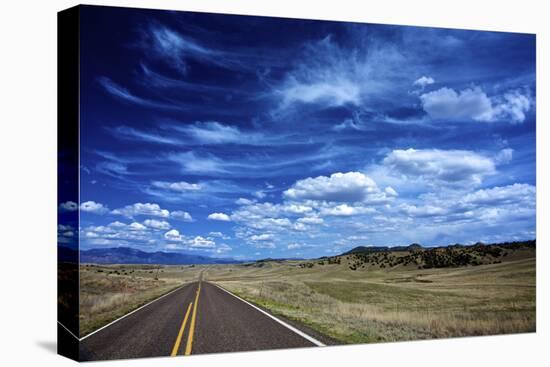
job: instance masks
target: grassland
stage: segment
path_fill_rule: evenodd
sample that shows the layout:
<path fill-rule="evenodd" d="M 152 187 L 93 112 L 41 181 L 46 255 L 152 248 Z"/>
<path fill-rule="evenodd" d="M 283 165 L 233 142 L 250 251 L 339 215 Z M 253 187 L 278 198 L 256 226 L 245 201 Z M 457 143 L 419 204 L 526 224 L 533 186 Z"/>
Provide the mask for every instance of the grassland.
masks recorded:
<path fill-rule="evenodd" d="M 425 269 L 422 265 L 398 263 L 390 267 L 381 262 L 376 265 L 359 261 L 355 254 L 321 261 L 272 261 L 250 264 L 226 266 L 211 266 L 205 273 L 206 279 L 217 283 L 239 295 L 289 319 L 306 324 L 344 343 L 380 342 L 525 332 L 535 331 L 535 248 L 507 250 L 499 254 L 500 260 L 489 260 L 485 257 L 473 266 L 434 268 Z M 391 253 L 387 258 L 408 256 L 407 253 Z"/>
<path fill-rule="evenodd" d="M 193 266 L 165 266 L 141 265 L 100 265 L 86 264 L 80 266 L 80 334 L 83 336 L 96 329 L 140 306 L 180 286 L 186 282 L 196 279 L 198 275 L 197 269 Z"/>
<path fill-rule="evenodd" d="M 80 286 L 80 318 L 81 336 L 86 334 L 151 300 L 189 281 L 196 280 L 202 271 L 204 279 L 218 284 L 248 300 L 260 305 L 276 314 L 307 325 L 342 343 L 380 342 L 496 334 L 530 332 L 536 330 L 535 307 L 535 247 L 517 247 L 512 246 L 496 251 L 481 248 L 431 250 L 422 254 L 415 249 L 388 252 L 356 253 L 335 257 L 304 261 L 265 261 L 232 265 L 172 266 L 128 265 L 81 265 Z"/>

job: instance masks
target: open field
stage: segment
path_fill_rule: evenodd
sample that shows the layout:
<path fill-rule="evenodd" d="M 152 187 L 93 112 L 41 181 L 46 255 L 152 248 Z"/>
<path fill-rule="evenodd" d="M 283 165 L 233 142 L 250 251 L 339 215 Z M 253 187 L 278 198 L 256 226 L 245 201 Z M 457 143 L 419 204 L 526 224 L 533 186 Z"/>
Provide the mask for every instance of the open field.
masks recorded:
<path fill-rule="evenodd" d="M 379 342 L 524 332 L 535 331 L 535 272 L 536 264 L 534 247 L 504 248 L 497 254 L 460 249 L 451 254 L 446 250 L 433 254 L 418 255 L 415 250 L 368 254 L 350 254 L 337 257 L 303 261 L 280 261 L 274 260 L 232 265 L 166 266 L 138 265 L 81 265 L 81 280 L 80 316 L 81 336 L 88 333 L 165 293 L 181 285 L 198 279 L 201 271 L 205 280 L 216 283 L 248 300 L 264 307 L 273 313 L 307 325 L 343 343 Z M 462 261 L 465 251 L 471 256 L 466 266 L 447 266 L 456 261 Z"/>
<path fill-rule="evenodd" d="M 199 276 L 195 266 L 166 266 L 144 265 L 101 265 L 85 264 L 80 266 L 80 336 L 83 336 L 94 330 L 173 289 L 189 281 L 194 280 Z"/>
<path fill-rule="evenodd" d="M 476 266 L 420 269 L 415 265 L 387 267 L 373 266 L 351 270 L 357 262 L 356 256 L 344 256 L 330 264 L 326 261 L 322 265 L 315 261 L 272 261 L 252 264 L 225 266 L 210 266 L 205 273 L 205 279 L 219 284 L 235 293 L 268 309 L 274 313 L 306 324 L 344 343 L 377 342 L 527 332 L 535 331 L 535 248 L 507 252 L 500 260 Z"/>

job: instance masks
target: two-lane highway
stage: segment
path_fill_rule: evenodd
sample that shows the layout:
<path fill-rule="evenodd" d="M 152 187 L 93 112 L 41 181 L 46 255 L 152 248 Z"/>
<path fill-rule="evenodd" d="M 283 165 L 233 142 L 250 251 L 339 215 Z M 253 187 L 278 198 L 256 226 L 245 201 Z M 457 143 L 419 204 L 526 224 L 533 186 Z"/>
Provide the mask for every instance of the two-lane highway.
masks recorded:
<path fill-rule="evenodd" d="M 281 321 L 213 284 L 201 280 L 188 284 L 160 298 L 136 311 L 81 339 L 81 360 L 97 360 L 211 353 L 306 347 L 323 344 L 310 336 Z"/>

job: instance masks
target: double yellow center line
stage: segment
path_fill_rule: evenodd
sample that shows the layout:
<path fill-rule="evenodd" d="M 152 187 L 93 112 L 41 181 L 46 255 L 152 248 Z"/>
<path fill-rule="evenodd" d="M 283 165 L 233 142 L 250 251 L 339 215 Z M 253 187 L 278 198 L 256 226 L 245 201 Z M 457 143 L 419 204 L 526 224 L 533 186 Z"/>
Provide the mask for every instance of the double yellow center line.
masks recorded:
<path fill-rule="evenodd" d="M 201 286 L 200 281 L 196 294 L 194 303 L 190 302 L 186 312 L 181 326 L 176 340 L 172 350 L 171 356 L 176 356 L 178 352 L 184 332 L 189 316 L 192 306 L 193 308 L 189 332 L 184 355 L 191 355 L 194 333 L 196 322 L 196 317 L 198 302 L 200 294 Z"/>

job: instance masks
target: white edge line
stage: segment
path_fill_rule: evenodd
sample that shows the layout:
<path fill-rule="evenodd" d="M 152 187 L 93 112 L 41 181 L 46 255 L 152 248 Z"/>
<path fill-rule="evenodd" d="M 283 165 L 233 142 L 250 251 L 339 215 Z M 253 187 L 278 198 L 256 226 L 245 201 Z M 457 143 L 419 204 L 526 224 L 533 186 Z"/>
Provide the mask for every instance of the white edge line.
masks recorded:
<path fill-rule="evenodd" d="M 144 305 L 143 305 L 136 309 L 113 321 L 94 331 L 80 338 L 79 341 L 82 341 L 96 333 L 112 325 L 138 311 L 165 297 L 177 291 L 190 284 L 191 283 L 187 283 L 151 301 Z"/>
<path fill-rule="evenodd" d="M 249 302 L 238 296 L 225 289 L 217 284 L 211 283 L 225 292 L 245 303 L 262 313 L 269 317 L 280 324 L 309 341 L 318 346 L 326 346 L 325 344 L 296 328 L 281 320 L 267 312 Z"/>
<path fill-rule="evenodd" d="M 71 335 L 75 338 L 80 341 L 80 339 L 70 330 L 63 324 L 59 321 L 56 322 L 61 326 Z"/>

